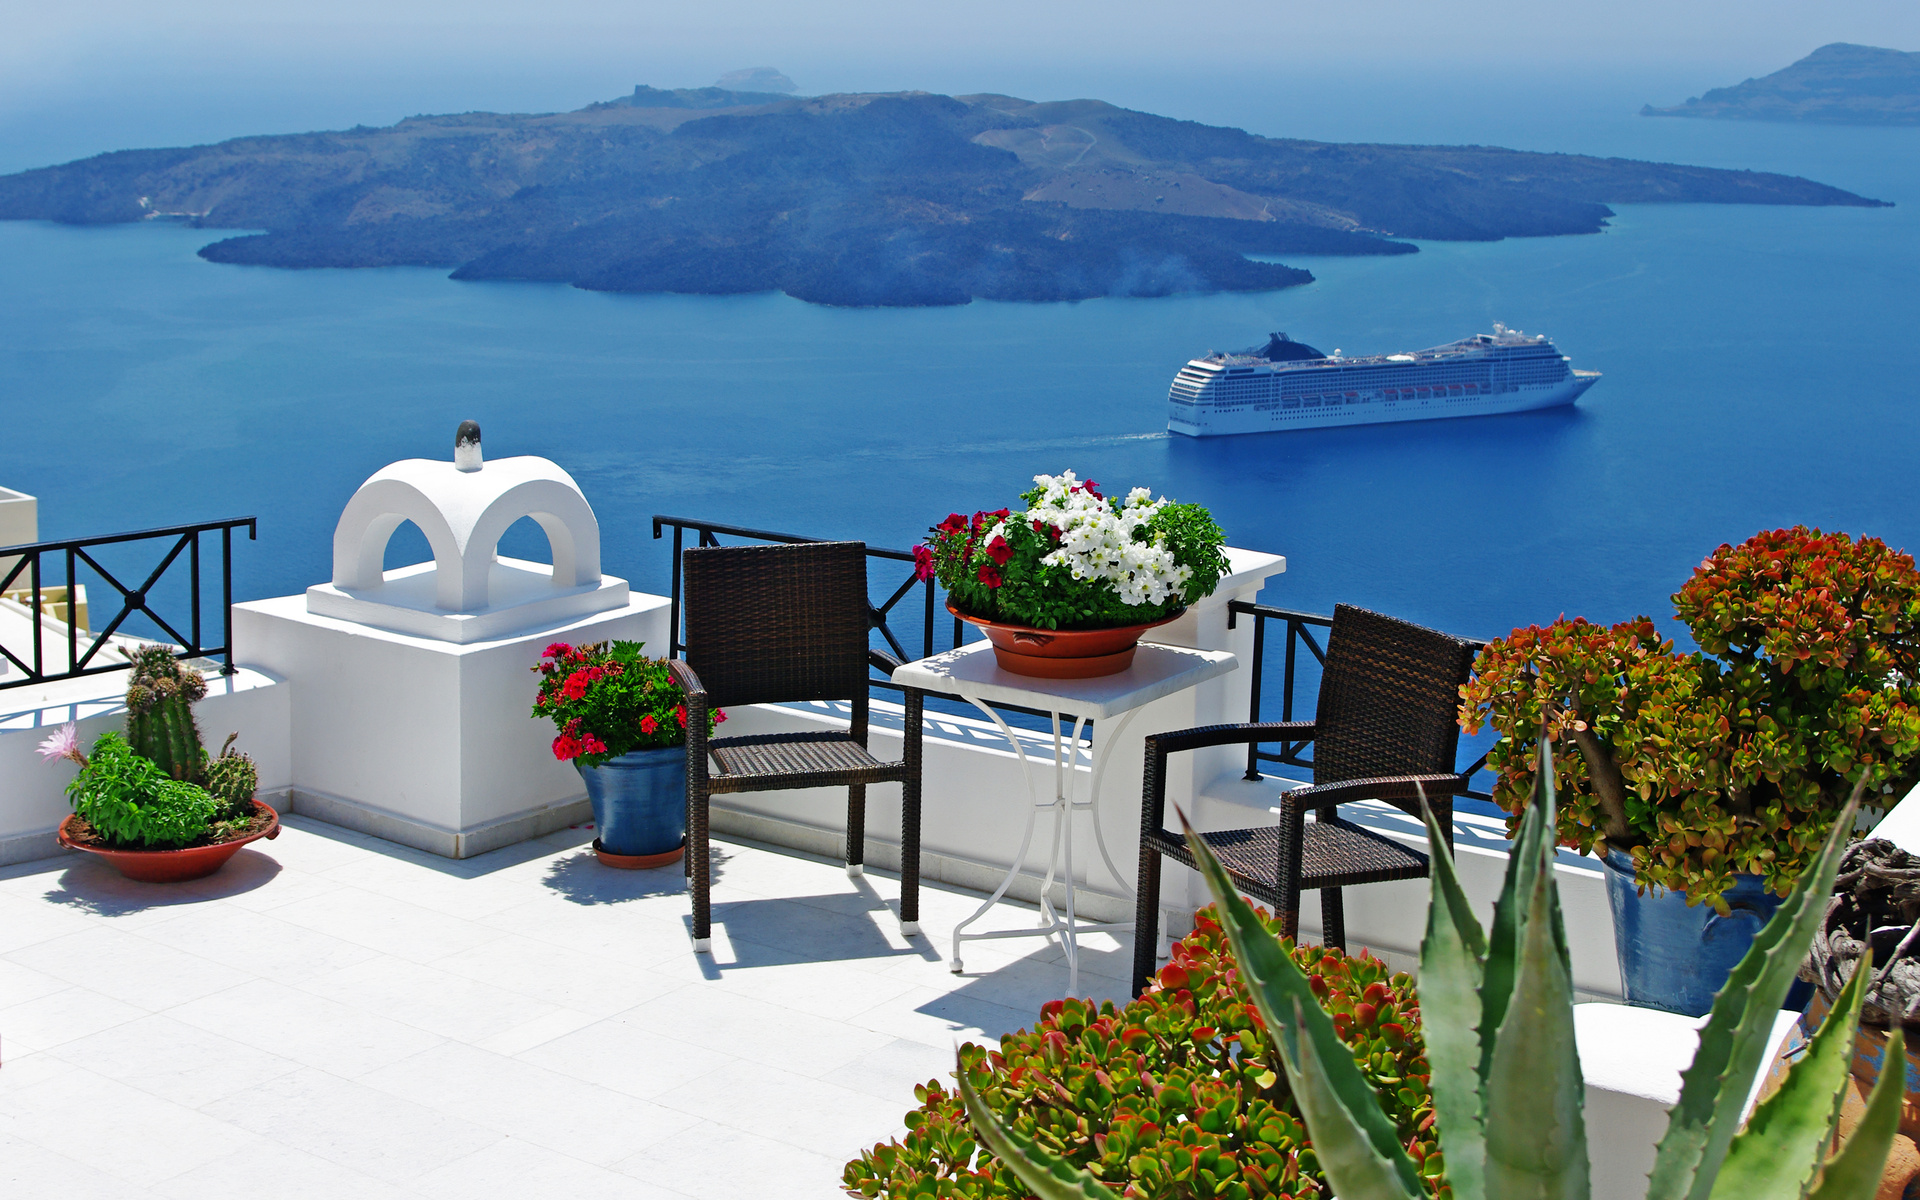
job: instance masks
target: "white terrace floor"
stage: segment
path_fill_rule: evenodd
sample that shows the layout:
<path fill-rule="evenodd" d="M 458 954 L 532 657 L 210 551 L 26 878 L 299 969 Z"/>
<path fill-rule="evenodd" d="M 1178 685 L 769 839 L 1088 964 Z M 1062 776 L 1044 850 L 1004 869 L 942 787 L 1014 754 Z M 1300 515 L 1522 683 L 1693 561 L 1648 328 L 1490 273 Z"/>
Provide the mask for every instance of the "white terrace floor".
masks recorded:
<path fill-rule="evenodd" d="M 212 879 L 168 887 L 132 883 L 79 855 L 0 869 L 0 1192 L 9 1200 L 155 1197 L 386 1200 L 421 1198 L 834 1198 L 845 1160 L 900 1131 L 916 1083 L 948 1075 L 954 1042 L 1029 1026 L 1067 983 L 1057 947 L 1034 938 L 970 944 L 964 977 L 947 972 L 945 935 L 981 898 L 932 885 L 922 891 L 924 938 L 902 939 L 893 914 L 898 882 L 884 875 L 849 881 L 839 865 L 718 840 L 713 958 L 691 954 L 682 871 L 618 872 L 599 866 L 579 829 L 456 863 L 294 816 L 277 841 L 257 843 Z M 1120 995 L 1130 949 L 1098 934 L 1083 943 L 1082 992 Z M 1033 910 L 1012 906 L 988 919 L 1000 928 L 1034 923 Z"/>

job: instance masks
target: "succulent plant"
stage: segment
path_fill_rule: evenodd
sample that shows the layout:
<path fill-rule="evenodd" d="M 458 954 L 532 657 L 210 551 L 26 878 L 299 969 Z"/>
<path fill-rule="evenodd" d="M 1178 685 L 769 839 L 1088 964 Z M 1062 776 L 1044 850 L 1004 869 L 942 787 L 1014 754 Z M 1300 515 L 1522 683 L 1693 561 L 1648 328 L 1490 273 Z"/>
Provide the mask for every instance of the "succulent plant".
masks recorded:
<path fill-rule="evenodd" d="M 1739 874 L 1758 874 L 1780 896 L 1814 857 L 1855 781 L 1868 777 L 1870 803 L 1892 803 L 1920 778 L 1920 573 L 1912 557 L 1877 540 L 1798 527 L 1757 534 L 1739 546 L 1723 545 L 1705 559 L 1674 598 L 1675 614 L 1701 648 L 1682 654 L 1646 615 L 1607 627 L 1577 617 L 1517 630 L 1484 648 L 1462 693 L 1461 724 L 1470 735 L 1489 724 L 1502 738 L 1489 752 L 1494 800 L 1517 818 L 1532 793 L 1537 740 L 1554 744 L 1560 839 L 1586 853 L 1627 852 L 1641 884 L 1669 888 L 1727 913 L 1725 893 Z"/>
<path fill-rule="evenodd" d="M 207 693 L 202 674 L 184 664 L 165 646 L 147 645 L 133 652 L 131 678 L 126 696 L 127 718 L 127 739 L 134 752 L 157 764 L 172 780 L 201 782 L 206 757 L 191 706 Z"/>
<path fill-rule="evenodd" d="M 258 785 L 258 773 L 256 765 L 248 755 L 231 750 L 238 734 L 230 734 L 222 748 L 221 754 L 206 763 L 203 782 L 205 787 L 223 806 L 227 818 L 241 818 L 251 815 L 253 801 Z"/>
<path fill-rule="evenodd" d="M 969 1042 L 960 1048 L 961 1068 L 988 1106 L 1018 1130 L 1136 1200 L 1184 1200 L 1199 1195 L 1226 1200 L 1320 1200 L 1327 1190 L 1266 1025 L 1254 1006 L 1213 907 L 1196 913 L 1194 931 L 1173 944 L 1169 963 L 1138 998 L 1123 1005 L 1070 998 L 1049 1002 L 1034 1028 L 1007 1034 L 993 1051 Z M 1370 1077 L 1378 1102 L 1417 1161 L 1431 1161 L 1430 1182 L 1438 1187 L 1440 1159 L 1413 980 L 1371 957 L 1302 944 L 1289 950 L 1309 979 L 1356 1063 Z M 914 1089 L 921 1104 L 905 1116 L 905 1135 L 864 1152 L 847 1164 L 842 1180 L 849 1194 L 892 1200 L 1027 1200 L 1028 1188 L 973 1135 L 959 1094 L 935 1080 Z"/>
<path fill-rule="evenodd" d="M 1525 810 L 1490 934 L 1481 928 L 1459 883 L 1444 839 L 1429 814 L 1432 892 L 1418 988 L 1445 1177 L 1457 1200 L 1583 1200 L 1590 1193 L 1583 1082 L 1574 1035 L 1572 982 L 1553 866 L 1555 814 L 1550 746 L 1541 747 L 1540 789 Z M 1863 787 L 1858 788 L 1824 844 L 1715 1000 L 1651 1173 L 1647 1200 L 1809 1196 L 1816 1200 L 1868 1200 L 1875 1195 L 1901 1113 L 1904 1049 L 1897 1029 L 1890 1038 L 1883 1070 L 1851 1139 L 1829 1158 L 1868 971 L 1867 954 L 1805 1053 L 1741 1131 L 1744 1104 L 1768 1048 L 1771 1025 L 1821 920 Z M 1324 1175 L 1341 1200 L 1423 1200 L 1422 1175 L 1294 958 L 1264 927 L 1205 844 L 1190 831 L 1189 844 L 1217 901 L 1241 971 L 1277 1046 Z M 961 1071 L 960 1090 L 977 1134 L 1040 1200 L 1112 1200 L 1115 1192 L 1032 1138 L 1000 1122 Z"/>

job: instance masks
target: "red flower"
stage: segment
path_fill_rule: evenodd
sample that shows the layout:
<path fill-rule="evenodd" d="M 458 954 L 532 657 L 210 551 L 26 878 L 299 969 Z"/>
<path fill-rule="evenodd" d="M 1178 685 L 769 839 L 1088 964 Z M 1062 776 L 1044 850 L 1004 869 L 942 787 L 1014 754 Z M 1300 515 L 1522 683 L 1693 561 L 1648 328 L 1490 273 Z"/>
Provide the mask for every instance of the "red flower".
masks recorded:
<path fill-rule="evenodd" d="M 580 733 L 581 718 L 575 717 L 567 721 L 563 731 L 566 735 L 578 737 Z"/>
<path fill-rule="evenodd" d="M 554 739 L 552 746 L 553 752 L 556 758 L 563 761 L 571 760 L 581 753 L 581 745 L 577 740 L 569 736 L 562 734 Z"/>
<path fill-rule="evenodd" d="M 568 677 L 561 690 L 564 697 L 569 700 L 581 700 L 586 693 L 591 682 L 591 677 L 587 671 L 576 671 Z"/>
<path fill-rule="evenodd" d="M 543 658 L 558 659 L 573 653 L 573 647 L 569 644 L 562 642 L 558 642 L 547 645 L 543 653 Z"/>
<path fill-rule="evenodd" d="M 715 710 L 713 714 L 713 719 L 716 724 L 725 722 L 728 718 L 725 710 Z"/>
<path fill-rule="evenodd" d="M 914 547 L 913 554 L 916 578 L 921 581 L 931 580 L 935 575 L 934 558 L 930 549 L 923 545 Z"/>
<path fill-rule="evenodd" d="M 952 513 L 937 527 L 940 532 L 957 532 L 966 529 L 968 524 L 967 519 L 962 514 Z"/>
<path fill-rule="evenodd" d="M 996 536 L 987 546 L 986 553 L 996 566 L 1004 566 L 1012 555 L 1012 550 L 1003 537 Z"/>
<path fill-rule="evenodd" d="M 978 569 L 977 580 L 991 588 L 998 588 L 1002 583 L 1002 578 L 1000 574 L 991 564 L 983 563 Z"/>
<path fill-rule="evenodd" d="M 583 753 L 594 754 L 606 753 L 607 748 L 603 742 L 594 735 L 589 733 L 583 738 L 581 743 Z"/>
<path fill-rule="evenodd" d="M 658 723 L 652 715 L 648 715 L 641 718 L 640 725 L 641 732 L 645 735 L 652 735 L 658 727 Z"/>
<path fill-rule="evenodd" d="M 681 705 L 676 708 L 676 715 L 679 725 L 683 728 L 687 726 L 687 712 L 685 706 Z"/>

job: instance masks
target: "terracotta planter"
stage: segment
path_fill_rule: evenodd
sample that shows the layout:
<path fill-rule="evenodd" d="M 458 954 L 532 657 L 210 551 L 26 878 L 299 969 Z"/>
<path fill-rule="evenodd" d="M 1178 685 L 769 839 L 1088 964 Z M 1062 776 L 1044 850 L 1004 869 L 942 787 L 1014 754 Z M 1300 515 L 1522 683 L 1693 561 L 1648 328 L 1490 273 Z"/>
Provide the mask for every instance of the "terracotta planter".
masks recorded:
<path fill-rule="evenodd" d="M 1177 619 L 1185 612 L 1184 608 L 1153 622 L 1091 630 L 1045 630 L 1019 625 L 1001 623 L 967 614 L 948 604 L 948 611 L 958 618 L 982 629 L 992 644 L 998 666 L 1011 673 L 1035 678 L 1054 679 L 1096 678 L 1123 672 L 1131 666 L 1138 642 L 1145 631 Z"/>
<path fill-rule="evenodd" d="M 59 827 L 57 839 L 62 846 L 98 856 L 110 863 L 127 879 L 151 883 L 169 883 L 197 879 L 216 873 L 244 846 L 256 840 L 276 838 L 280 830 L 277 810 L 256 799 L 255 808 L 265 812 L 269 819 L 265 827 L 238 839 L 218 844 L 167 850 L 114 850 L 73 841 L 70 827 L 76 816 L 68 816 Z"/>

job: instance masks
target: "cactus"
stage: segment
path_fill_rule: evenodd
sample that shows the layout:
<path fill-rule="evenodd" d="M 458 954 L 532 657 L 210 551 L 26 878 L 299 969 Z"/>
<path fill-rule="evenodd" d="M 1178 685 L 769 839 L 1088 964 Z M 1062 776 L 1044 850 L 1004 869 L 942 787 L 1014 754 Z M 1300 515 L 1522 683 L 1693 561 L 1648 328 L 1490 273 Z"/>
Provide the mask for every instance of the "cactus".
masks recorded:
<path fill-rule="evenodd" d="M 204 786 L 223 806 L 225 819 L 241 819 L 252 815 L 252 804 L 258 784 L 257 766 L 249 756 L 231 750 L 238 734 L 229 735 L 219 755 L 207 762 L 204 773 Z"/>
<path fill-rule="evenodd" d="M 132 654 L 133 667 L 126 697 L 128 742 L 136 753 L 156 763 L 174 780 L 199 783 L 203 776 L 206 758 L 191 706 L 206 694 L 205 680 L 198 671 L 186 666 L 165 646 L 150 645 L 141 647 Z"/>
<path fill-rule="evenodd" d="M 1585 1200 L 1590 1189 L 1583 1084 L 1574 1038 L 1571 976 L 1554 872 L 1554 795 L 1550 748 L 1543 744 L 1538 790 L 1524 812 L 1490 935 L 1482 930 L 1458 881 L 1445 840 L 1429 813 L 1432 892 L 1418 986 L 1445 1177 L 1456 1200 Z M 1863 789 L 1857 789 L 1820 850 L 1715 1000 L 1651 1173 L 1648 1200 L 1799 1197 L 1815 1200 L 1871 1200 L 1897 1128 L 1904 1084 L 1904 1050 L 1897 1026 L 1890 1037 L 1882 1071 L 1852 1138 L 1829 1159 L 1871 955 L 1866 953 L 1805 1055 L 1741 1131 L 1737 1124 L 1768 1045 L 1770 1027 L 1821 920 Z M 1188 843 L 1214 896 L 1243 976 L 1275 1041 L 1332 1193 L 1346 1200 L 1424 1200 L 1428 1193 L 1377 1098 L 1293 959 L 1263 925 L 1200 837 L 1189 830 Z M 962 1072 L 960 1090 L 979 1138 L 1042 1200 L 1091 1200 L 1114 1194 L 1084 1171 L 1000 1123 Z"/>

